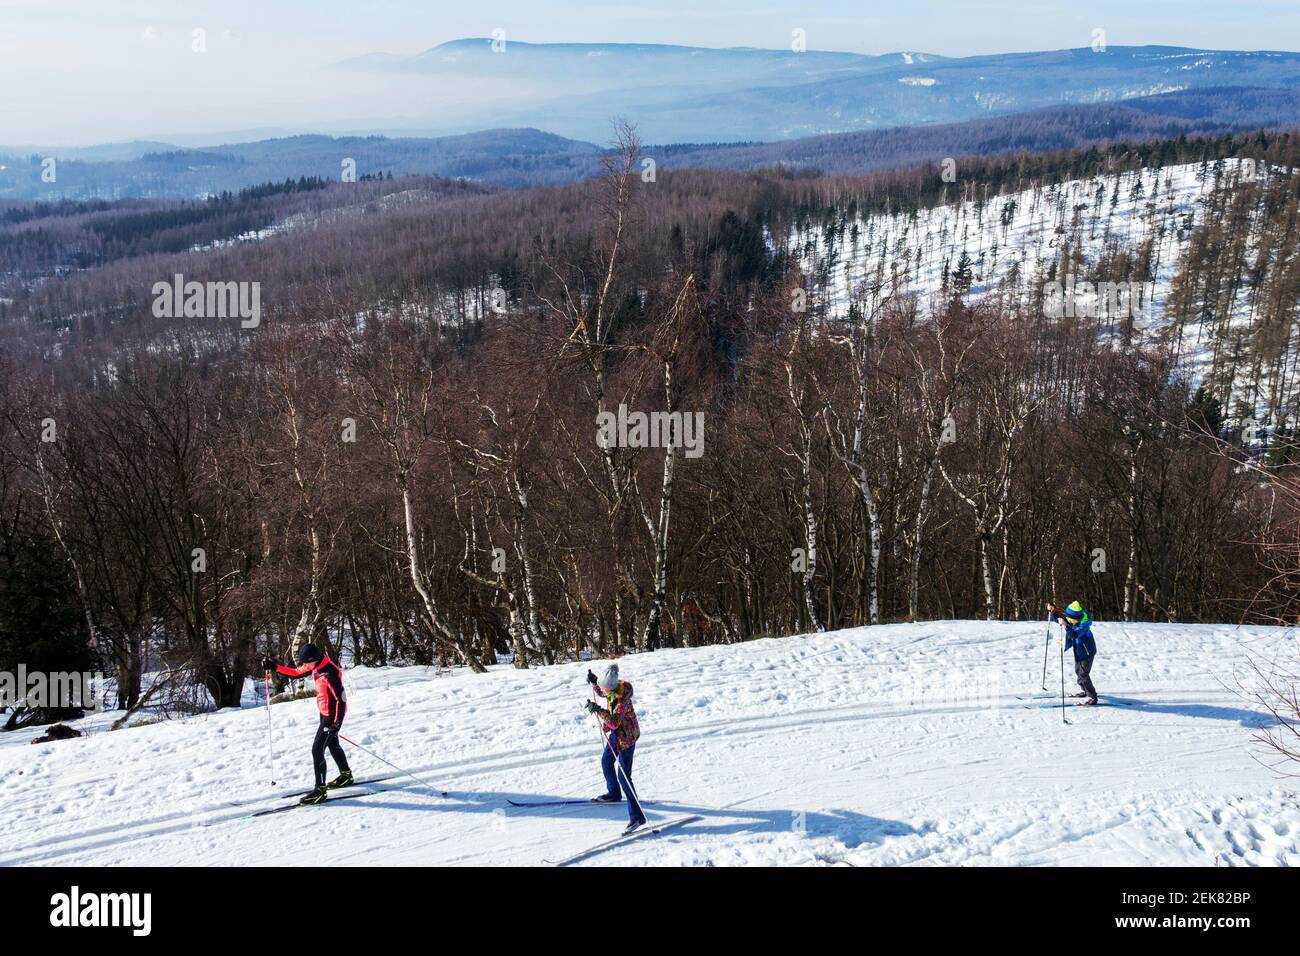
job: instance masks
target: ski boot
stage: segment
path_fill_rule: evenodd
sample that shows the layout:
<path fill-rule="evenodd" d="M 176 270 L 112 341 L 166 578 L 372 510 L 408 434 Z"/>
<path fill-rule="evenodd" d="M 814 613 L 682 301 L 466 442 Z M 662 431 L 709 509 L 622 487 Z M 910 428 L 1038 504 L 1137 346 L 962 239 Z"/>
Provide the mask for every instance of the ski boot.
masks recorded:
<path fill-rule="evenodd" d="M 336 789 L 353 785 L 355 783 L 351 770 L 347 770 L 342 772 L 335 778 L 326 785 L 327 789 Z"/>
<path fill-rule="evenodd" d="M 646 824 L 646 820 L 643 818 L 642 820 L 630 822 L 626 828 L 622 832 L 622 836 L 628 836 L 638 831 Z"/>
<path fill-rule="evenodd" d="M 618 803 L 622 802 L 621 796 L 616 796 L 612 794 L 606 793 L 591 799 L 593 803 Z"/>
<path fill-rule="evenodd" d="M 1084 698 L 1088 696 L 1086 692 L 1079 691 L 1069 695 L 1070 698 Z"/>
<path fill-rule="evenodd" d="M 1099 704 L 1098 698 L 1092 697 L 1082 701 L 1078 706 L 1098 706 Z"/>
<path fill-rule="evenodd" d="M 318 804 L 326 800 L 328 791 L 324 785 L 314 787 L 314 789 L 302 797 L 299 802 L 300 805 L 313 805 Z"/>

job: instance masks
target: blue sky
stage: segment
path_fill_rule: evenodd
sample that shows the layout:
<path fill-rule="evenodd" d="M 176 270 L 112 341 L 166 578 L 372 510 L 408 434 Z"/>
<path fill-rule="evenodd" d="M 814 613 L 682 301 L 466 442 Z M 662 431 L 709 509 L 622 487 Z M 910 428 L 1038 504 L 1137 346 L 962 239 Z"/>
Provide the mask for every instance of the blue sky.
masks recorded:
<path fill-rule="evenodd" d="M 375 51 L 411 54 L 454 38 L 487 35 L 499 27 L 513 40 L 647 42 L 707 46 L 788 47 L 793 28 L 805 30 L 809 49 L 877 53 L 910 49 L 952 56 L 1089 45 L 1093 29 L 1102 28 L 1112 46 L 1156 43 L 1229 49 L 1300 49 L 1300 2 L 1289 0 L 1098 0 L 1093 2 L 985 0 L 803 0 L 647 0 L 639 4 L 550 2 L 543 0 L 456 2 L 409 0 L 0 0 L 0 86 L 8 92 L 0 106 L 0 141 L 11 143 L 85 143 L 182 131 L 271 127 L 291 113 L 318 115 L 329 108 L 329 95 L 312 71 L 340 59 Z M 190 38 L 195 28 L 206 30 L 208 56 L 193 57 Z"/>
<path fill-rule="evenodd" d="M 785 47 L 791 28 L 807 29 L 811 48 L 873 53 L 916 48 L 951 56 L 1083 45 L 1094 27 L 1105 28 L 1115 44 L 1154 43 L 1244 49 L 1295 49 L 1300 46 L 1300 6 L 1293 0 L 894 0 L 807 0 L 798 3 L 761 0 L 649 0 L 639 4 L 557 2 L 549 0 L 461 3 L 409 0 L 0 0 L 3 32 L 49 46 L 52 28 L 72 43 L 90 42 L 93 34 L 130 24 L 186 26 L 196 22 L 275 39 L 290 50 L 344 56 L 376 50 L 411 53 L 453 38 L 486 35 L 499 26 L 518 39 L 540 41 L 618 41 L 675 43 L 687 45 Z"/>

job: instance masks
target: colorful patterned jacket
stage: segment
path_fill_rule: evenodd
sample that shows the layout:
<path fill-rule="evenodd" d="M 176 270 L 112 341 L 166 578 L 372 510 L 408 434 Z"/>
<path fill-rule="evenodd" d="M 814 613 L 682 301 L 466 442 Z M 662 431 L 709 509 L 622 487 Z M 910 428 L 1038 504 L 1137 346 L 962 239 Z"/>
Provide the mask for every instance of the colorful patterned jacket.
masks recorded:
<path fill-rule="evenodd" d="M 598 707 L 596 712 L 601 719 L 605 732 L 614 731 L 616 743 L 620 751 L 629 749 L 637 743 L 640 733 L 639 724 L 632 704 L 633 688 L 629 681 L 619 681 L 617 690 L 610 692 L 601 691 L 606 698 L 608 709 Z"/>

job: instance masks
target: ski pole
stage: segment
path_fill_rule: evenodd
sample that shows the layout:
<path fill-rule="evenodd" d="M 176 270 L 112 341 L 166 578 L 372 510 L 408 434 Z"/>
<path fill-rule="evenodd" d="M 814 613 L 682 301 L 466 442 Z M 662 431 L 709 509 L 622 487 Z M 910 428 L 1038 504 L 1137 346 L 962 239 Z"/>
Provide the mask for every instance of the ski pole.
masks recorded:
<path fill-rule="evenodd" d="M 266 710 L 268 719 L 268 752 L 270 761 L 271 777 L 271 785 L 277 784 L 275 779 L 274 748 L 271 709 L 271 676 L 269 671 L 264 673 L 265 685 Z"/>
<path fill-rule="evenodd" d="M 609 750 L 614 761 L 616 773 L 622 776 L 623 782 L 629 794 L 635 803 L 642 816 L 644 817 L 644 810 L 635 789 L 623 768 L 619 759 L 619 754 L 615 751 L 599 722 L 598 716 L 593 713 L 593 717 L 597 720 L 596 727 L 604 748 Z M 597 697 L 594 685 L 591 690 L 593 700 Z"/>
<path fill-rule="evenodd" d="M 1042 690 L 1046 691 L 1046 674 L 1048 658 L 1048 652 L 1050 647 L 1051 637 L 1051 613 L 1049 610 L 1048 615 L 1048 625 L 1046 631 L 1044 654 L 1043 673 L 1041 687 Z"/>
<path fill-rule="evenodd" d="M 1046 682 L 1046 672 L 1051 639 L 1051 633 L 1049 628 L 1046 635 L 1044 653 L 1043 672 L 1041 690 L 1047 691 Z"/>
<path fill-rule="evenodd" d="M 1064 725 L 1069 723 L 1065 716 L 1064 665 L 1065 646 L 1063 641 L 1061 651 L 1061 713 Z"/>
<path fill-rule="evenodd" d="M 446 797 L 447 792 L 432 786 L 410 771 L 396 765 L 363 746 L 340 733 L 339 738 L 390 767 L 410 777 L 439 796 Z"/>

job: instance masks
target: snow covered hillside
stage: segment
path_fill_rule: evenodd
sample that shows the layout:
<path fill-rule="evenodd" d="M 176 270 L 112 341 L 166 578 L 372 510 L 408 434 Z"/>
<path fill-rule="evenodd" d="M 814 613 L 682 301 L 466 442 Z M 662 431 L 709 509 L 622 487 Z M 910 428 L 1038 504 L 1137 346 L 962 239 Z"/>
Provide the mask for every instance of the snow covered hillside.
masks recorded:
<path fill-rule="evenodd" d="M 953 184 L 953 202 L 912 213 L 872 214 L 790 232 L 790 241 L 829 315 L 844 316 L 854 304 L 866 316 L 882 296 L 915 297 L 921 309 L 931 309 L 951 290 L 964 260 L 971 297 L 994 295 L 1013 305 L 1028 307 L 1059 289 L 1067 315 L 1095 319 L 1103 340 L 1122 343 L 1129 336 L 1148 341 L 1170 329 L 1166 306 L 1194 231 L 1205 226 L 1210 195 L 1240 183 L 1287 173 L 1258 166 L 1252 161 L 1229 160 L 1222 163 L 1188 163 L 1047 184 L 1028 190 L 991 196 L 977 184 Z M 1250 281 L 1227 283 L 1231 291 L 1225 330 L 1212 331 L 1200 322 L 1183 323 L 1174 352 L 1197 381 L 1209 374 L 1229 328 L 1244 333 L 1258 321 L 1262 297 Z M 1133 296 L 1128 296 L 1130 279 L 1120 282 L 1124 295 L 1106 298 L 1084 284 L 1094 274 L 1112 278 L 1123 272 L 1131 276 Z M 1252 257 L 1264 231 L 1259 207 L 1237 226 L 1246 233 L 1244 260 Z"/>
<path fill-rule="evenodd" d="M 960 622 L 888 626 L 626 657 L 619 664 L 633 685 L 643 732 L 633 776 L 654 820 L 698 813 L 700 821 L 596 855 L 588 864 L 764 864 L 1287 865 L 1300 863 L 1300 810 L 1293 785 L 1260 765 L 1250 736 L 1268 720 L 1236 693 L 1243 661 L 1295 656 L 1292 629 L 1099 623 L 1095 681 L 1107 706 L 1059 711 L 1016 696 L 1040 693 L 1045 624 Z M 83 739 L 31 746 L 36 730 L 0 735 L 0 787 L 7 824 L 0 833 L 0 864 L 536 864 L 573 854 L 619 833 L 626 811 L 618 806 L 511 807 L 514 800 L 586 797 L 602 792 L 597 732 L 584 711 L 586 664 L 441 676 L 419 668 L 354 669 L 346 674 L 351 703 L 344 734 L 451 792 L 445 799 L 399 777 L 385 793 L 259 818 L 247 814 L 284 803 L 277 794 L 310 784 L 309 747 L 317 719 L 310 699 L 273 706 L 276 785 L 269 783 L 267 712 L 255 706 L 108 733 L 108 714 L 87 718 Z M 362 752 L 352 751 L 358 778 L 392 772 Z M 1060 693 L 1059 637 L 1049 658 L 1048 688 Z"/>

